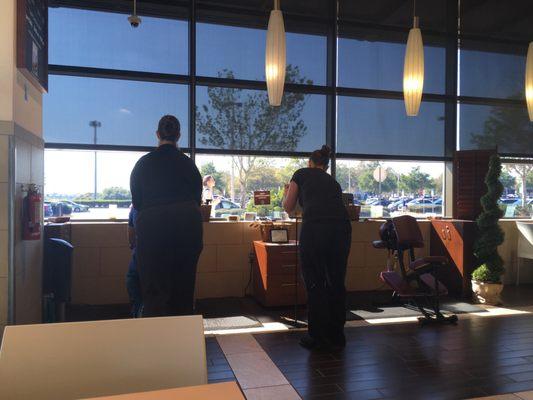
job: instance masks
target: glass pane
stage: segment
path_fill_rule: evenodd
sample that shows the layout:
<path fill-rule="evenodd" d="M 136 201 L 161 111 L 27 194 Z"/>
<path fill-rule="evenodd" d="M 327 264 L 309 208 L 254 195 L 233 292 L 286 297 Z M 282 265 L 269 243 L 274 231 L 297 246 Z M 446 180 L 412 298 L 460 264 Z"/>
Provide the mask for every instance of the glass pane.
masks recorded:
<path fill-rule="evenodd" d="M 321 147 L 325 141 L 326 96 L 285 92 L 281 107 L 273 107 L 269 105 L 266 91 L 223 88 L 217 87 L 197 87 L 197 146 L 201 148 L 212 148 L 229 150 L 280 151 L 310 151 Z"/>
<path fill-rule="evenodd" d="M 264 69 L 266 34 L 266 30 L 237 27 L 232 26 L 197 23 L 197 74 L 201 76 L 232 78 L 251 80 L 265 80 Z M 287 63 L 289 71 L 286 76 L 286 82 L 308 83 L 318 85 L 325 85 L 326 79 L 326 49 L 327 41 L 325 36 L 309 35 L 294 33 L 287 33 Z"/>
<path fill-rule="evenodd" d="M 444 156 L 444 103 L 423 102 L 418 117 L 406 117 L 404 102 L 400 100 L 375 99 L 338 96 L 337 149 L 339 153 L 429 156 Z"/>
<path fill-rule="evenodd" d="M 370 89 L 403 91 L 403 71 L 407 33 L 399 35 L 404 39 L 399 41 L 391 36 L 389 40 L 382 32 L 376 34 L 360 32 L 359 38 L 338 38 L 338 86 Z M 425 67 L 424 92 L 442 94 L 445 90 L 445 48 L 430 46 L 426 44 L 424 47 Z"/>
<path fill-rule="evenodd" d="M 212 216 L 225 218 L 229 215 L 237 215 L 244 217 L 245 212 L 252 213 L 259 217 L 283 218 L 281 202 L 283 195 L 284 185 L 289 182 L 293 174 L 297 169 L 307 166 L 307 159 L 246 156 L 226 156 L 196 155 L 196 163 L 203 177 L 209 175 L 214 178 L 215 184 L 213 191 L 214 202 L 213 203 Z M 271 194 L 271 204 L 267 206 L 254 206 L 252 193 L 257 190 L 269 190 Z"/>
<path fill-rule="evenodd" d="M 470 96 L 519 99 L 525 97 L 524 88 L 525 70 L 527 47 L 523 46 L 519 47 L 507 45 L 496 46 L 495 44 L 465 42 L 459 53 L 460 60 L 459 89 L 461 95 Z"/>
<path fill-rule="evenodd" d="M 520 154 L 533 155 L 533 125 L 529 120 L 527 113 L 526 106 L 519 107 L 459 104 L 459 126 L 460 150 L 477 149 L 492 149 L 497 147 L 499 153 Z"/>
<path fill-rule="evenodd" d="M 94 127 L 89 125 L 90 121 L 98 121 L 102 125 L 97 128 L 96 144 L 139 146 L 154 146 L 158 143 L 155 134 L 160 117 L 166 114 L 173 114 L 178 118 L 181 124 L 182 135 L 179 141 L 179 146 L 188 147 L 188 88 L 184 85 L 106 79 L 60 76 L 51 75 L 49 83 L 49 93 L 44 96 L 43 130 L 45 142 L 88 144 L 94 144 Z"/>
<path fill-rule="evenodd" d="M 533 218 L 533 163 L 516 162 L 518 163 L 504 163 L 500 180 L 504 187 L 504 193 L 499 202 L 500 206 L 504 212 L 504 218 Z"/>
<path fill-rule="evenodd" d="M 128 14 L 104 12 L 66 8 L 49 8 L 49 62 L 53 64 L 139 71 L 180 74 L 188 74 L 188 25 L 187 21 L 141 16 L 142 21 L 139 28 L 132 28 L 127 20 Z"/>
<path fill-rule="evenodd" d="M 45 154 L 45 217 L 53 216 L 61 211 L 65 214 L 70 214 L 72 219 L 127 219 L 131 202 L 131 195 L 129 189 L 130 173 L 138 159 L 145 154 L 141 152 L 66 150 L 56 150 L 46 149 Z M 120 164 L 120 168 L 115 167 Z"/>
<path fill-rule="evenodd" d="M 390 161 L 337 160 L 336 178 L 344 193 L 352 193 L 356 203 L 361 205 L 361 217 L 394 217 L 407 214 L 417 217 L 432 215 L 443 215 L 443 184 L 444 162 Z M 374 177 L 374 172 L 381 167 L 381 174 L 384 178 L 380 184 Z"/>

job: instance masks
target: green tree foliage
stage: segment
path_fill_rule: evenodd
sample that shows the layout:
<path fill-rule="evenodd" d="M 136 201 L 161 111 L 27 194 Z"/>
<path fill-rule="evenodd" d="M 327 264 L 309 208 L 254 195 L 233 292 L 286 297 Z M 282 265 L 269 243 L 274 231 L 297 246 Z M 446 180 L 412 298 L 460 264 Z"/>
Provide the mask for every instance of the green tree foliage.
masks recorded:
<path fill-rule="evenodd" d="M 110 188 L 105 188 L 102 193 L 102 197 L 100 197 L 104 200 L 130 200 L 131 198 L 131 194 L 129 190 L 121 187 L 108 187 Z"/>
<path fill-rule="evenodd" d="M 232 88 L 208 87 L 208 104 L 196 109 L 197 123 L 197 130 L 200 142 L 205 146 L 230 150 L 234 149 L 243 150 L 273 150 L 294 151 L 302 137 L 307 134 L 307 127 L 302 117 L 306 97 L 305 93 L 285 92 L 281 106 L 273 107 L 269 105 L 267 91 L 250 91 Z M 256 156 L 236 156 L 231 158 L 240 188 L 241 202 L 243 205 L 249 191 L 249 177 L 259 167 Z M 299 68 L 288 64 L 286 71 L 286 78 L 288 82 L 306 84 L 313 84 L 300 75 Z M 222 78 L 234 79 L 234 72 L 227 70 L 223 70 L 217 74 Z"/>
<path fill-rule="evenodd" d="M 401 175 L 400 180 L 400 189 L 404 191 L 409 194 L 418 194 L 419 191 L 423 189 L 435 189 L 435 184 L 429 174 L 420 171 L 420 167 L 414 167 L 409 173 L 405 175 Z"/>
<path fill-rule="evenodd" d="M 381 164 L 378 162 L 373 162 L 360 166 L 357 178 L 357 186 L 360 191 L 378 194 L 379 190 L 379 183 L 374 178 L 373 174 L 375 170 Z M 397 189 L 397 174 L 390 168 L 386 168 L 387 176 L 385 180 L 381 184 L 381 193 L 394 193 Z"/>
<path fill-rule="evenodd" d="M 508 172 L 507 167 L 505 171 L 504 169 L 500 177 L 500 181 L 502 184 L 506 192 L 511 192 L 515 190 L 516 186 L 516 178 Z"/>
<path fill-rule="evenodd" d="M 485 282 L 497 283 L 501 281 L 501 275 L 505 272 L 503 261 L 498 252 L 498 246 L 502 244 L 504 240 L 504 233 L 499 224 L 499 219 L 504 215 L 498 204 L 498 202 L 503 192 L 503 186 L 499 179 L 501 174 L 502 168 L 499 156 L 493 155 L 489 162 L 489 169 L 486 176 L 485 181 L 487 188 L 487 192 L 481 199 L 481 203 L 483 210 L 477 220 L 479 235 L 474 246 L 474 251 L 480 265 L 472 274 L 473 279 Z"/>

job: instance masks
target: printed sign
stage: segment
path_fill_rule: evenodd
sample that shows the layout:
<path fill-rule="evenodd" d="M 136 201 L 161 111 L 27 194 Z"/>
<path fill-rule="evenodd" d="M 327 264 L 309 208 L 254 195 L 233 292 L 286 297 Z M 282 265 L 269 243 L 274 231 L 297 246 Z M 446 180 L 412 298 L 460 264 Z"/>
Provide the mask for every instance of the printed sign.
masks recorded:
<path fill-rule="evenodd" d="M 270 191 L 254 191 L 254 205 L 258 206 L 259 205 L 270 205 L 271 203 L 271 196 Z"/>
<path fill-rule="evenodd" d="M 17 0 L 17 66 L 25 77 L 34 85 L 42 91 L 46 91 L 48 86 L 48 0 Z"/>

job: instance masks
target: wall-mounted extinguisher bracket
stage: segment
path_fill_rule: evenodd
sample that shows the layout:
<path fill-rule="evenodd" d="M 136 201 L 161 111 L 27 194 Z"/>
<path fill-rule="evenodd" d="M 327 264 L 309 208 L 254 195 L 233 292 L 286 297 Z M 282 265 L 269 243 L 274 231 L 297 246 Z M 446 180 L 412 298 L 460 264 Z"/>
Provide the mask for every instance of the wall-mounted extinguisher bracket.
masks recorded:
<path fill-rule="evenodd" d="M 23 240 L 39 240 L 41 237 L 42 221 L 43 219 L 42 214 L 43 210 L 42 197 L 38 187 L 32 184 L 27 187 L 26 194 L 23 198 L 22 211 L 22 220 L 23 228 L 22 226 Z"/>

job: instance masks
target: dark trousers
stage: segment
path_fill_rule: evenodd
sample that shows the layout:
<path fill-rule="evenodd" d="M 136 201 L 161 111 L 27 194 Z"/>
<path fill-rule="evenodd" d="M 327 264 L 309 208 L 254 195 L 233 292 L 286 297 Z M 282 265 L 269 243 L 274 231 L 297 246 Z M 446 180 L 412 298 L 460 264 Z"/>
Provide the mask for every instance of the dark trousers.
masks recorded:
<path fill-rule="evenodd" d="M 139 317 L 142 305 L 142 296 L 139 276 L 137 268 L 137 264 L 135 251 L 133 251 L 131 259 L 126 277 L 126 285 L 128 293 L 130 299 L 131 309 L 131 316 L 135 318 Z"/>
<path fill-rule="evenodd" d="M 191 203 L 180 203 L 147 208 L 139 212 L 136 223 L 137 245 L 137 257 L 143 300 L 143 317 L 186 315 L 194 314 L 194 295 L 196 276 L 197 262 L 202 249 L 202 220 L 199 207 Z"/>
<path fill-rule="evenodd" d="M 327 341 L 342 345 L 345 341 L 344 332 L 344 326 L 346 319 L 346 298 L 345 279 L 347 263 L 351 242 L 351 224 L 347 221 L 321 222 L 310 222 L 304 221 L 301 231 L 299 249 L 303 275 L 308 295 L 308 334 L 317 341 Z"/>

